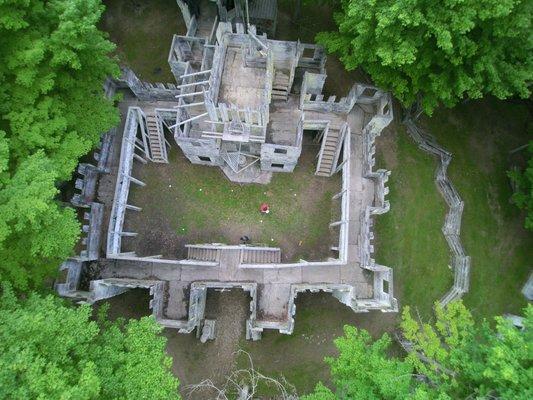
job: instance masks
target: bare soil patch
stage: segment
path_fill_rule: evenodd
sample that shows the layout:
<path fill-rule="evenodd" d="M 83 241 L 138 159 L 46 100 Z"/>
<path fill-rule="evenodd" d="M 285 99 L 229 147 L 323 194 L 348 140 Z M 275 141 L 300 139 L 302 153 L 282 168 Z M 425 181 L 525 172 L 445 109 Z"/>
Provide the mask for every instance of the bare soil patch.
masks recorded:
<path fill-rule="evenodd" d="M 166 329 L 163 334 L 168 338 L 167 351 L 173 360 L 172 370 L 180 380 L 180 391 L 184 397 L 187 392 L 186 387 L 209 378 L 217 385 L 222 385 L 227 375 L 237 368 L 249 368 L 248 359 L 238 350 L 243 350 L 251 354 L 256 370 L 277 378 L 283 377 L 296 386 L 300 395 L 311 390 L 318 380 L 330 384 L 330 374 L 323 360 L 324 356 L 332 356 L 337 353 L 332 340 L 342 334 L 344 324 L 350 324 L 367 330 L 375 337 L 379 337 L 384 331 L 390 332 L 396 321 L 397 314 L 376 312 L 357 314 L 339 302 L 329 294 L 323 293 L 299 295 L 296 301 L 297 311 L 294 335 L 285 335 L 270 331 L 265 331 L 261 340 L 257 342 L 245 341 L 245 324 L 249 314 L 249 298 L 241 289 L 221 292 L 209 291 L 206 312 L 206 317 L 216 320 L 216 339 L 203 344 L 196 338 L 195 331 L 191 334 L 180 334 L 176 330 Z M 120 317 L 137 318 L 151 314 L 148 307 L 149 295 L 147 290 L 135 289 L 105 301 L 110 304 L 109 315 L 112 320 Z M 194 394 L 194 399 L 212 399 L 212 393 Z"/>

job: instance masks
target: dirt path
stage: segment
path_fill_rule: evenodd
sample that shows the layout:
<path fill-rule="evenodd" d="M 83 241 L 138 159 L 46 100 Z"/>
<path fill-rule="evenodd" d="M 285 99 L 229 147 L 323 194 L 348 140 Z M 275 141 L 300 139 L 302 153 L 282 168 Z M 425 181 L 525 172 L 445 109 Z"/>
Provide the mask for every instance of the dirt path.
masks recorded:
<path fill-rule="evenodd" d="M 168 339 L 167 351 L 173 359 L 173 372 L 180 378 L 180 386 L 183 396 L 187 393 L 186 386 L 196 384 L 205 379 L 210 379 L 217 385 L 221 385 L 225 379 L 236 367 L 238 350 L 240 342 L 245 336 L 245 323 L 248 316 L 249 298 L 240 289 L 231 291 L 219 292 L 209 291 L 206 309 L 206 319 L 216 319 L 216 339 L 203 344 L 195 337 L 195 333 L 188 335 L 180 334 L 173 330 L 166 330 L 165 335 Z M 212 393 L 194 393 L 194 399 L 212 399 Z"/>

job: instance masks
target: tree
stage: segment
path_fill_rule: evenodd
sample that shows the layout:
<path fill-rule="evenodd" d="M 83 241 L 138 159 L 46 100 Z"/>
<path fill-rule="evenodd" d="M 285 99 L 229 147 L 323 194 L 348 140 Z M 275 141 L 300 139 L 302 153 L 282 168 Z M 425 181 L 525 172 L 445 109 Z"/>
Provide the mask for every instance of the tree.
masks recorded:
<path fill-rule="evenodd" d="M 436 303 L 436 320 L 434 324 L 418 322 L 413 318 L 408 307 L 403 308 L 401 328 L 404 338 L 411 343 L 412 349 L 403 360 L 388 355 L 391 342 L 387 333 L 374 343 L 366 331 L 345 326 L 345 336 L 334 340 L 340 356 L 327 359 L 336 389 L 335 393 L 320 383 L 312 395 L 304 398 L 310 400 L 351 399 L 438 399 L 475 398 L 530 399 L 533 395 L 530 383 L 533 376 L 533 305 L 525 309 L 525 329 L 519 330 L 503 317 L 495 317 L 495 329 L 485 322 L 478 325 L 474 323 L 472 316 L 461 302 L 456 301 L 443 308 Z"/>
<path fill-rule="evenodd" d="M 530 141 L 527 150 L 529 154 L 527 165 L 524 171 L 514 170 L 508 172 L 508 175 L 515 187 L 515 191 L 510 200 L 519 208 L 526 212 L 525 225 L 526 229 L 533 230 L 533 141 Z"/>
<path fill-rule="evenodd" d="M 407 107 L 420 98 L 423 109 L 429 114 L 440 102 L 449 107 L 466 98 L 476 99 L 490 93 L 501 100 L 516 95 L 527 99 L 530 95 L 530 82 L 533 71 L 532 58 L 531 15 L 533 11 L 533 2 L 526 0 L 468 0 L 464 1 L 446 0 L 436 2 L 423 0 L 341 0 L 341 11 L 334 15 L 339 31 L 318 33 L 317 39 L 329 52 L 336 52 L 347 69 L 352 70 L 360 67 L 368 72 L 377 85 L 391 91 Z"/>
<path fill-rule="evenodd" d="M 533 395 L 533 389 L 530 384 L 533 377 L 533 306 L 529 305 L 524 311 L 524 329 L 520 330 L 514 327 L 510 321 L 502 317 L 495 317 L 495 328 L 491 328 L 486 321 L 478 325 L 474 323 L 472 316 L 462 303 L 458 301 L 450 303 L 445 309 L 437 303 L 435 308 L 436 320 L 434 325 L 416 322 L 411 316 L 409 307 L 404 308 L 401 327 L 406 339 L 413 343 L 413 352 L 409 353 L 407 360 L 418 372 L 424 374 L 441 392 L 446 393 L 453 398 L 465 398 L 469 396 L 475 398 L 530 399 Z"/>
<path fill-rule="evenodd" d="M 413 369 L 410 364 L 396 358 L 387 358 L 387 352 L 391 343 L 390 337 L 386 333 L 374 343 L 368 332 L 351 326 L 344 326 L 344 336 L 335 340 L 335 345 L 339 353 L 337 358 L 328 357 L 324 360 L 330 367 L 332 377 L 337 389 L 335 397 L 343 399 L 407 399 L 411 394 Z M 308 399 L 328 399 L 332 397 L 333 393 L 323 385 L 319 385 L 314 396 Z"/>
<path fill-rule="evenodd" d="M 298 398 L 295 388 L 282 377 L 280 378 L 269 377 L 256 370 L 250 354 L 242 350 L 238 350 L 238 354 L 244 354 L 248 359 L 249 365 L 248 369 L 240 368 L 227 375 L 224 382 L 218 386 L 209 379 L 205 379 L 196 384 L 190 385 L 185 388 L 188 398 L 194 398 L 199 397 L 200 393 L 203 393 L 202 398 L 211 398 L 219 400 L 225 400 L 234 399 L 243 400 L 245 399 L 250 400 L 262 398 L 260 392 L 268 392 L 269 398 L 280 400 L 295 400 Z"/>
<path fill-rule="evenodd" d="M 2 59 L 0 66 L 0 261 L 0 280 L 11 280 L 17 289 L 25 289 L 39 284 L 45 276 L 52 274 L 60 262 L 70 255 L 80 231 L 74 211 L 60 206 L 56 200 L 58 183 L 69 179 L 81 156 L 89 152 L 98 141 L 101 134 L 118 123 L 118 113 L 111 100 L 104 98 L 102 86 L 107 76 L 118 74 L 118 65 L 109 55 L 115 48 L 95 26 L 104 10 L 100 0 L 0 0 L 0 52 Z"/>
<path fill-rule="evenodd" d="M 79 226 L 73 209 L 59 206 L 54 200 L 58 192 L 55 186 L 57 174 L 52 165 L 52 161 L 40 151 L 22 161 L 13 175 L 0 190 L 0 259 L 0 278 L 11 282 L 18 288 L 26 288 L 29 282 L 37 285 L 52 271 L 57 270 L 58 261 L 68 257 L 79 235 Z"/>
<path fill-rule="evenodd" d="M 5 285 L 0 301 L 0 399 L 136 399 L 178 399 L 177 389 L 178 381 L 170 372 L 171 359 L 165 355 L 165 338 L 159 335 L 162 328 L 150 316 L 137 320 L 109 322 L 105 320 L 105 310 L 99 314 L 98 322 L 91 320 L 91 309 L 87 304 L 77 308 L 67 307 L 63 301 L 54 296 L 41 297 L 31 293 L 26 301 L 20 301 L 15 297 L 10 286 Z"/>

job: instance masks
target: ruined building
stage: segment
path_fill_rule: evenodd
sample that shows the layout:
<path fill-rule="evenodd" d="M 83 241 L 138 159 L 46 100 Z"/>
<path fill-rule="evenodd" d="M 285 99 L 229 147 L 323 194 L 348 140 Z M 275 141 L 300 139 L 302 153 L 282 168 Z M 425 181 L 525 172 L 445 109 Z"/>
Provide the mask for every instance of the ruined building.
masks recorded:
<path fill-rule="evenodd" d="M 174 36 L 168 60 L 176 80 L 175 84 L 152 84 L 139 80 L 132 71 L 126 70 L 120 82 L 108 82 L 107 87 L 127 87 L 136 97 L 125 113 L 121 128 L 104 136 L 99 162 L 108 165 L 99 167 L 81 166 L 76 205 L 87 207 L 84 243 L 87 249 L 61 266 L 66 272 L 66 281 L 56 286 L 62 295 L 93 302 L 113 296 L 135 287 L 148 288 L 152 296 L 150 305 L 158 323 L 185 333 L 195 330 L 204 341 L 215 336 L 215 321 L 204 319 L 207 290 L 239 288 L 248 292 L 251 300 L 247 331 L 248 339 L 259 339 L 263 329 L 276 329 L 285 334 L 293 331 L 296 295 L 304 291 L 327 291 L 358 313 L 372 310 L 397 311 L 397 303 L 393 295 L 392 269 L 375 263 L 373 256 L 373 216 L 389 211 L 389 203 L 385 200 L 388 171 L 374 169 L 375 139 L 393 118 L 390 95 L 372 86 L 355 84 L 344 97 L 323 96 L 325 78 L 325 51 L 318 45 L 269 39 L 265 33 L 259 34 L 254 26 L 224 20 L 219 11 L 213 21 L 188 15 L 188 34 Z M 336 173 L 342 175 L 342 185 L 333 199 L 339 204 L 340 218 L 330 223 L 336 240 L 331 246 L 333 256 L 320 261 L 281 262 L 281 248 L 274 247 L 212 243 L 187 245 L 187 258 L 178 260 L 163 259 L 160 255 L 138 256 L 134 249 L 124 250 L 124 239 L 137 233 L 124 231 L 124 223 L 130 213 L 143 210 L 128 201 L 130 185 L 151 185 L 132 176 L 132 163 L 167 163 L 169 146 L 178 146 L 190 162 L 221 169 L 231 181 L 257 184 L 268 183 L 273 173 L 290 173 L 297 164 L 302 150 L 303 130 L 316 130 L 320 145 L 314 174 L 327 179 Z M 114 196 L 105 205 L 95 202 L 94 181 L 108 171 L 107 179 L 114 183 Z M 99 265 L 85 291 L 79 288 L 84 268 L 93 260 Z M 109 144 L 113 137 L 118 147 L 114 157 Z M 105 255 L 99 251 L 105 236 Z"/>

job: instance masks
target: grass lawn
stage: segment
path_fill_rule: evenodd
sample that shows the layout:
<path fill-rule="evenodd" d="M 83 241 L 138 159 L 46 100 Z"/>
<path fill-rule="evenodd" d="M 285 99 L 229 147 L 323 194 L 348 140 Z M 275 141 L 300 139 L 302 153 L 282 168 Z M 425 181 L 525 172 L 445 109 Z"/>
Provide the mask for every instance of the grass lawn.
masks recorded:
<path fill-rule="evenodd" d="M 488 99 L 459 106 L 452 110 L 440 109 L 430 118 L 425 118 L 421 123 L 454 155 L 449 171 L 449 176 L 465 202 L 462 230 L 462 240 L 467 252 L 472 257 L 471 290 L 465 297 L 465 303 L 477 317 L 488 317 L 506 312 L 518 313 L 526 303 L 520 292 L 530 270 L 533 253 L 533 236 L 522 228 L 523 216 L 509 201 L 511 192 L 507 175 L 509 150 L 527 142 L 531 135 L 530 114 L 526 104 L 499 101 Z M 376 234 L 378 239 L 377 260 L 394 267 L 396 290 L 402 305 L 417 306 L 426 317 L 430 315 L 432 302 L 440 298 L 451 285 L 452 275 L 448 267 L 448 249 L 440 231 L 445 211 L 445 205 L 433 182 L 436 159 L 418 150 L 401 126 L 396 126 L 397 134 L 388 133 L 382 139 L 378 151 L 380 165 L 392 170 L 390 189 L 391 212 L 377 219 Z"/>
<path fill-rule="evenodd" d="M 377 152 L 377 165 L 393 171 L 388 183 L 390 190 L 389 198 L 391 205 L 390 212 L 376 218 L 376 234 L 377 242 L 376 257 L 377 261 L 394 269 L 394 287 L 395 295 L 400 301 L 400 306 L 407 304 L 417 306 L 423 315 L 429 315 L 434 301 L 443 295 L 453 282 L 453 276 L 449 266 L 449 255 L 447 246 L 440 229 L 446 210 L 446 204 L 436 189 L 433 179 L 436 160 L 422 152 L 413 144 L 399 123 L 396 123 L 378 139 Z"/>
<path fill-rule="evenodd" d="M 528 142 L 533 136 L 531 113 L 526 103 L 514 103 L 489 99 L 469 103 L 450 111 L 440 109 L 425 123 L 446 148 L 455 155 L 449 170 L 449 175 L 465 202 L 462 233 L 463 243 L 468 253 L 472 258 L 471 289 L 464 301 L 476 316 L 490 316 L 505 313 L 518 313 L 527 303 L 520 291 L 532 267 L 533 251 L 533 233 L 523 229 L 524 217 L 514 205 L 510 204 L 511 188 L 506 173 L 509 168 L 509 151 Z"/>
<path fill-rule="evenodd" d="M 179 8 L 174 0 L 156 0 L 144 1 L 122 0 L 103 0 L 106 9 L 99 28 L 109 33 L 109 39 L 117 45 L 116 53 L 121 64 L 128 66 L 142 79 L 153 82 L 175 82 L 167 61 L 173 34 L 185 34 L 186 28 Z"/>
<path fill-rule="evenodd" d="M 306 137 L 299 162 L 293 173 L 275 173 L 269 185 L 241 185 L 230 182 L 218 167 L 207 167 L 190 163 L 176 146 L 172 148 L 169 164 L 158 164 L 136 165 L 135 176 L 148 184 L 144 187 L 131 186 L 130 201 L 144 209 L 141 213 L 131 212 L 127 214 L 126 227 L 128 231 L 138 232 L 139 236 L 129 239 L 128 250 L 136 250 L 140 255 L 161 254 L 165 257 L 185 256 L 183 245 L 187 243 L 208 243 L 219 242 L 238 245 L 240 236 L 248 235 L 253 243 L 281 247 L 283 260 L 322 260 L 332 255 L 329 249 L 331 245 L 329 224 L 333 218 L 331 213 L 341 206 L 338 201 L 332 201 L 332 196 L 341 190 L 341 181 L 339 173 L 330 179 L 314 176 L 314 160 L 319 147 Z M 268 203 L 271 211 L 268 215 L 259 213 L 259 205 L 264 202 Z"/>

